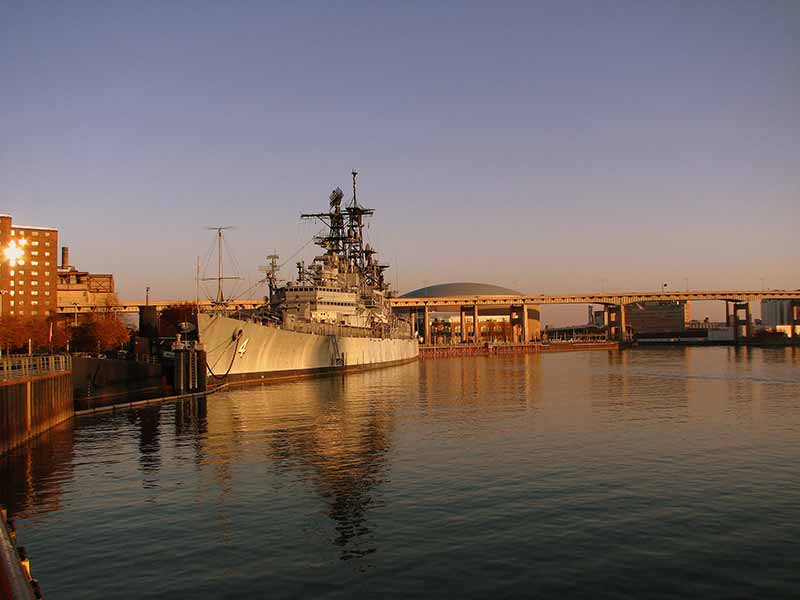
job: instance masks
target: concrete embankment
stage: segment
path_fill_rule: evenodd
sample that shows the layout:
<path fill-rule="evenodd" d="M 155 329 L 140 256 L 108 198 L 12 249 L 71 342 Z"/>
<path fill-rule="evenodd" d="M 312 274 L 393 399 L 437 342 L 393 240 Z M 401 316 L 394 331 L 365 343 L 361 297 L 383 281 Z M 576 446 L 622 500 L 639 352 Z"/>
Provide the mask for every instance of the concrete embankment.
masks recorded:
<path fill-rule="evenodd" d="M 621 345 L 617 342 L 570 342 L 545 344 L 537 343 L 501 344 L 474 344 L 454 345 L 420 346 L 419 352 L 420 358 L 430 358 L 464 356 L 480 356 L 537 353 L 582 351 L 593 350 L 619 350 Z"/>
<path fill-rule="evenodd" d="M 59 423 L 72 417 L 74 413 L 72 390 L 72 380 L 67 357 L 34 357 L 30 359 L 4 359 L 9 366 L 14 361 L 14 366 L 3 370 L 4 374 L 13 376 L 0 381 L 0 453 L 5 452 Z M 46 359 L 48 368 L 33 368 L 28 371 L 29 365 L 36 365 Z"/>

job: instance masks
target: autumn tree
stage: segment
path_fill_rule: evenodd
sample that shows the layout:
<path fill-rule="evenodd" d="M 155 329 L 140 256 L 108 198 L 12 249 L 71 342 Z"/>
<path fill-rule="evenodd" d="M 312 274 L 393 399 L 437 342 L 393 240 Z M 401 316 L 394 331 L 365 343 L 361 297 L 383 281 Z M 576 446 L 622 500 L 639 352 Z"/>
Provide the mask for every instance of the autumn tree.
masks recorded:
<path fill-rule="evenodd" d="M 123 322 L 114 314 L 106 314 L 102 315 L 95 315 L 77 327 L 73 328 L 71 343 L 74 350 L 86 352 L 97 352 L 106 351 L 118 348 L 130 340 L 130 332 Z"/>
<path fill-rule="evenodd" d="M 7 351 L 27 352 L 28 340 L 30 340 L 33 351 L 61 350 L 66 347 L 68 337 L 62 324 L 57 321 L 55 317 L 19 316 L 9 316 L 0 317 L 0 346 Z"/>

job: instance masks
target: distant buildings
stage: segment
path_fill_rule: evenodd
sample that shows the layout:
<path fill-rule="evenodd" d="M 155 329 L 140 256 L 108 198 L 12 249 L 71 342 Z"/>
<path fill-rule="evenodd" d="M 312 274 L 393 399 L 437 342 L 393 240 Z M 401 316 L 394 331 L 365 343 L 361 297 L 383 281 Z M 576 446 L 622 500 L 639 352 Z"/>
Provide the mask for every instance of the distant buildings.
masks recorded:
<path fill-rule="evenodd" d="M 796 299 L 765 299 L 761 301 L 761 325 L 768 330 L 785 334 L 789 337 L 800 335 L 800 297 Z"/>
<path fill-rule="evenodd" d="M 0 315 L 29 316 L 47 316 L 56 312 L 57 304 L 57 264 L 58 232 L 57 228 L 27 225 L 18 225 L 13 223 L 11 215 L 2 214 L 0 218 Z"/>
<path fill-rule="evenodd" d="M 57 255 L 59 244 L 57 228 L 15 224 L 11 215 L 1 214 L 0 219 L 0 315 L 27 316 L 49 316 L 57 313 L 58 306 L 73 306 L 77 308 L 85 306 L 111 306 L 117 303 L 113 274 L 95 274 L 78 270 L 69 264 L 69 250 L 65 246 L 62 250 L 60 266 Z"/>

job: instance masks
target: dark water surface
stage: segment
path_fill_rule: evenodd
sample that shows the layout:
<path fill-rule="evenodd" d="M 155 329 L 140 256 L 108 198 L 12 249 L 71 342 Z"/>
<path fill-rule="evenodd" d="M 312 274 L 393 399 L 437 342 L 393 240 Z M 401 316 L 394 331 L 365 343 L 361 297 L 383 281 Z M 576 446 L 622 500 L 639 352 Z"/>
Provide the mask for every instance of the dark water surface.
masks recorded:
<path fill-rule="evenodd" d="M 497 598 L 510 597 L 641 598 L 800 598 L 800 351 L 788 349 L 672 348 L 666 349 L 435 360 L 360 374 L 220 393 L 208 398 L 76 419 L 6 457 L 0 466 L 0 499 L 17 515 L 19 535 L 48 599 L 181 598 Z"/>

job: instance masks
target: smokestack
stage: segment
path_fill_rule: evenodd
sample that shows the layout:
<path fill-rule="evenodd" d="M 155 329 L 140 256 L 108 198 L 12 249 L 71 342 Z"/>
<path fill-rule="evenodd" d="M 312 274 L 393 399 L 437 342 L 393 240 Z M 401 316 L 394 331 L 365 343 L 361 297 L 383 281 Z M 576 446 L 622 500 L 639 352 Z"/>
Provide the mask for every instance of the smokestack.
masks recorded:
<path fill-rule="evenodd" d="M 69 269 L 69 248 L 65 246 L 62 246 L 61 251 L 61 261 L 62 263 L 61 267 L 64 271 Z"/>

